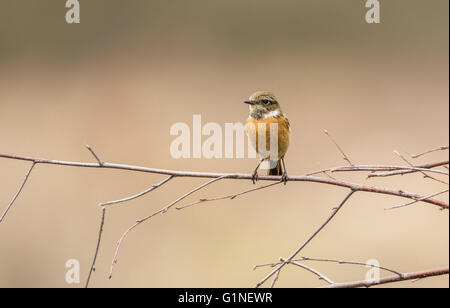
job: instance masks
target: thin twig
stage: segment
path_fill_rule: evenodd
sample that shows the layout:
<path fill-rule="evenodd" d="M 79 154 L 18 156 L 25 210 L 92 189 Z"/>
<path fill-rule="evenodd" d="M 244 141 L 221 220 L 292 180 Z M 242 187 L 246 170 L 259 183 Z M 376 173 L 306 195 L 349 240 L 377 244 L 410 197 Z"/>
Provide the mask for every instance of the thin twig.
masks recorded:
<path fill-rule="evenodd" d="M 404 273 L 401 276 L 397 275 L 385 277 L 377 279 L 365 280 L 340 283 L 336 283 L 332 285 L 324 286 L 321 288 L 348 288 L 369 287 L 377 285 L 409 280 L 419 279 L 436 276 L 449 275 L 449 267 L 446 268 L 441 268 L 422 271 L 418 272 L 414 272 Z"/>
<path fill-rule="evenodd" d="M 303 257 L 298 260 L 307 261 L 327 262 L 341 264 L 356 265 L 360 265 L 368 267 L 376 268 L 390 272 L 397 275 L 402 276 L 402 273 L 399 272 L 385 267 L 363 262 L 353 261 L 340 260 L 330 259 Z"/>
<path fill-rule="evenodd" d="M 99 165 L 99 166 L 103 166 L 104 162 L 99 158 L 92 148 L 88 145 L 86 145 L 87 148 L 91 153 L 97 161 Z"/>
<path fill-rule="evenodd" d="M 306 257 L 302 257 L 291 261 L 309 261 L 326 262 L 342 264 L 355 265 L 359 265 L 381 269 L 398 275 L 400 276 L 403 275 L 399 272 L 385 267 L 379 266 L 373 264 L 355 261 L 338 260 L 334 259 L 314 258 Z M 254 269 L 262 267 L 274 267 L 277 265 L 281 264 L 281 262 L 277 262 L 275 263 L 271 263 L 255 265 Z"/>
<path fill-rule="evenodd" d="M 170 175 L 170 176 L 166 178 L 162 181 L 158 183 L 151 186 L 151 187 L 144 191 L 140 193 L 136 194 L 132 196 L 117 200 L 100 203 L 99 206 L 106 206 L 123 202 L 129 201 L 135 199 L 144 195 L 158 188 L 170 180 L 174 178 L 174 176 Z"/>
<path fill-rule="evenodd" d="M 449 146 L 442 146 L 437 148 L 429 150 L 428 150 L 424 152 L 418 154 L 412 155 L 410 156 L 413 158 L 417 158 L 426 154 L 438 151 L 447 150 L 449 149 Z"/>
<path fill-rule="evenodd" d="M 308 176 L 324 173 L 325 175 L 328 172 L 350 172 L 367 171 L 376 172 L 385 171 L 396 172 L 400 172 L 397 174 L 413 173 L 423 171 L 436 173 L 449 176 L 449 173 L 444 171 L 436 170 L 431 169 L 431 168 L 445 165 L 449 163 L 448 159 L 447 161 L 430 164 L 421 165 L 409 167 L 407 166 L 379 165 L 362 165 L 344 166 L 324 169 L 316 171 L 306 174 Z M 371 173 L 368 177 L 378 176 L 378 174 Z"/>
<path fill-rule="evenodd" d="M 449 191 L 449 189 L 448 189 L 441 191 L 419 199 L 403 204 L 395 206 L 388 208 L 384 209 L 386 210 L 390 210 L 405 207 L 421 201 L 423 201 L 426 199 L 437 196 L 438 195 L 445 193 Z"/>
<path fill-rule="evenodd" d="M 414 173 L 419 172 L 416 170 L 400 170 L 396 171 L 392 171 L 383 173 L 370 173 L 367 178 L 376 177 L 386 177 Z M 443 167 L 447 169 L 448 170 L 447 166 L 445 166 L 449 164 L 449 160 L 435 163 L 421 165 L 417 165 L 413 166 L 416 168 L 420 168 L 429 169 L 437 167 Z"/>
<path fill-rule="evenodd" d="M 91 275 L 95 270 L 95 265 L 100 246 L 104 223 L 105 217 L 106 208 L 102 208 L 102 213 L 99 231 L 97 244 L 96 247 L 93 260 L 88 276 L 85 286 L 85 288 L 88 288 L 91 276 Z"/>
<path fill-rule="evenodd" d="M 409 167 L 405 166 L 350 166 L 346 167 L 339 167 L 333 168 L 330 170 L 331 172 L 354 171 L 373 171 L 371 172 L 386 171 L 403 170 L 417 172 L 429 172 L 444 175 L 449 176 L 449 174 L 450 173 L 439 170 L 424 168 L 417 167 L 413 166 Z"/>
<path fill-rule="evenodd" d="M 118 260 L 118 254 L 122 243 L 128 234 L 132 230 L 142 223 L 155 216 L 161 213 L 166 213 L 169 209 L 182 200 L 191 195 L 195 192 L 213 183 L 223 179 L 229 177 L 229 175 L 226 175 L 213 179 L 205 183 L 186 193 L 172 202 L 166 206 L 141 219 L 138 220 L 123 233 L 121 237 L 117 243 L 116 248 L 113 259 L 111 263 L 109 278 L 111 279 L 113 274 L 114 264 L 116 264 Z"/>
<path fill-rule="evenodd" d="M 292 261 L 303 249 L 306 245 L 308 245 L 315 236 L 330 222 L 343 206 L 355 192 L 354 190 L 350 190 L 343 200 L 342 200 L 336 208 L 334 208 L 330 216 L 314 231 L 312 235 L 309 236 L 307 240 L 300 245 L 291 255 L 291 256 L 287 258 L 288 261 Z M 281 270 L 286 264 L 286 262 L 282 262 L 282 263 L 278 265 L 275 269 L 262 279 L 256 286 L 256 288 L 260 286 L 277 272 Z"/>
<path fill-rule="evenodd" d="M 436 178 L 429 175 L 423 171 L 418 171 L 423 174 L 425 178 L 429 178 L 436 181 L 444 184 L 449 185 L 447 182 L 441 180 Z M 408 165 L 413 166 L 413 164 L 406 159 L 402 154 L 397 151 L 394 151 L 395 154 L 399 156 L 402 160 L 406 162 Z"/>
<path fill-rule="evenodd" d="M 278 271 L 275 275 L 270 286 L 270 288 L 274 288 L 275 285 L 279 278 L 280 272 L 282 271 Z"/>
<path fill-rule="evenodd" d="M 239 196 L 248 193 L 267 188 L 268 187 L 280 184 L 283 182 L 274 182 L 276 183 L 272 183 L 260 186 L 237 193 L 229 195 L 219 197 L 207 198 L 203 198 L 191 203 L 185 205 L 179 206 L 176 207 L 177 211 L 200 203 L 207 202 L 216 201 L 226 199 L 234 199 Z"/>
<path fill-rule="evenodd" d="M 290 261 L 283 258 L 280 258 L 281 261 L 284 262 L 295 265 L 308 271 L 312 273 L 317 276 L 320 280 L 324 280 L 325 281 L 329 284 L 334 284 L 334 282 L 321 273 L 314 269 L 310 267 L 293 260 Z"/>
<path fill-rule="evenodd" d="M 333 138 L 329 133 L 327 130 L 324 130 L 325 133 L 336 146 L 337 148 L 343 156 L 343 159 L 347 161 L 352 167 L 353 165 L 353 164 L 348 157 L 344 152 L 339 145 Z"/>
<path fill-rule="evenodd" d="M 26 183 L 31 172 L 36 164 L 34 161 L 28 170 L 22 183 L 18 190 L 9 204 L 4 212 L 1 216 L 0 219 L 0 223 L 2 222 L 5 217 L 15 201 L 21 192 Z"/>

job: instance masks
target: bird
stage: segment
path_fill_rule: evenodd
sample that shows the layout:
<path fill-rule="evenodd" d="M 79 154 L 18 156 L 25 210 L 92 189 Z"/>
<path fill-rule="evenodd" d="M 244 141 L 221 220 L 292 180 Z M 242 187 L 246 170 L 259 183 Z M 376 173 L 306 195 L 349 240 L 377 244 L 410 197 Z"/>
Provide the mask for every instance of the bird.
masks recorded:
<path fill-rule="evenodd" d="M 288 119 L 281 109 L 277 98 L 272 92 L 266 91 L 258 91 L 249 96 L 251 97 L 243 102 L 249 105 L 249 116 L 246 122 L 245 131 L 251 143 L 259 156 L 259 161 L 255 169 L 252 174 L 252 180 L 254 184 L 257 180 L 258 176 L 258 169 L 263 161 L 269 160 L 270 165 L 267 174 L 270 175 L 280 175 L 282 181 L 285 185 L 288 179 L 284 158 L 290 143 L 290 124 Z M 264 150 L 264 143 L 258 142 L 258 136 L 265 137 L 266 141 Z M 275 127 L 272 125 L 276 125 L 278 133 L 274 133 L 270 134 L 271 127 Z M 276 138 L 272 140 L 272 144 L 276 146 L 276 152 L 270 148 L 271 138 Z"/>

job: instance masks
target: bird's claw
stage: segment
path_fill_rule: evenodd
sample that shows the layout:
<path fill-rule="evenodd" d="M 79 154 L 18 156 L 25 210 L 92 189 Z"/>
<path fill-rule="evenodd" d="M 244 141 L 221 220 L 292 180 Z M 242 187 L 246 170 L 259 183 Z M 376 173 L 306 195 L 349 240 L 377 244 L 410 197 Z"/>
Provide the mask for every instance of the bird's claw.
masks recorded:
<path fill-rule="evenodd" d="M 258 174 L 256 170 L 255 170 L 252 175 L 252 181 L 254 185 L 258 179 Z"/>
<path fill-rule="evenodd" d="M 286 172 L 284 172 L 281 178 L 281 182 L 285 183 L 284 184 L 285 186 L 288 180 L 288 177 Z"/>

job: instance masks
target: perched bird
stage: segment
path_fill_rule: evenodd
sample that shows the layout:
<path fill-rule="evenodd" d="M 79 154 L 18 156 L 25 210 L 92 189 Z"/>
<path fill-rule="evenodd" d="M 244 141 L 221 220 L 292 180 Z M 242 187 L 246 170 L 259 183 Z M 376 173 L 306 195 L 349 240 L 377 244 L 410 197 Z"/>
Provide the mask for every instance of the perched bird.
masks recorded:
<path fill-rule="evenodd" d="M 270 161 L 270 169 L 268 169 L 268 175 L 281 175 L 281 181 L 286 183 L 288 179 L 284 161 L 284 157 L 288 149 L 290 141 L 290 125 L 288 120 L 281 109 L 277 99 L 273 93 L 265 91 L 258 91 L 251 95 L 244 103 L 249 104 L 249 116 L 246 123 L 246 133 L 259 156 L 259 162 L 252 175 L 252 180 L 254 184 L 257 179 L 258 174 L 257 172 L 262 162 L 266 160 Z M 277 128 L 278 134 L 273 133 L 271 137 L 270 131 L 274 124 Z M 265 136 L 266 141 L 264 147 L 258 139 Z M 277 148 L 275 152 L 270 147 L 272 137 L 272 142 Z M 276 153 L 276 155 L 269 155 L 272 153 Z"/>

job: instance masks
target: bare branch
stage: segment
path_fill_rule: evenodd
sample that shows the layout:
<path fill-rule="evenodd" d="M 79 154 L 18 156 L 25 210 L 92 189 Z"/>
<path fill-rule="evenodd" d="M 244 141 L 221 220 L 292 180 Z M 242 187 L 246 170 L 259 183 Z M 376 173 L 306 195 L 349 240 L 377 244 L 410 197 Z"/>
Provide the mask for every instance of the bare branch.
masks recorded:
<path fill-rule="evenodd" d="M 379 284 L 412 279 L 419 279 L 425 277 L 437 275 L 429 271 L 403 274 L 389 269 L 360 262 L 327 259 L 295 258 L 331 221 L 353 194 L 359 191 L 396 196 L 411 199 L 413 201 L 392 208 L 402 207 L 421 201 L 438 206 L 442 209 L 449 209 L 448 203 L 432 197 L 449 191 L 448 189 L 432 195 L 425 196 L 405 191 L 348 182 L 336 179 L 330 176 L 328 172 L 342 172 L 371 171 L 368 177 L 387 176 L 419 172 L 427 177 L 448 185 L 448 183 L 432 177 L 427 173 L 432 173 L 449 176 L 448 172 L 432 169 L 443 166 L 448 170 L 447 166 L 449 161 L 420 165 L 413 165 L 400 154 L 396 152 L 409 166 L 365 165 L 353 165 L 347 156 L 333 138 L 325 131 L 341 153 L 350 166 L 339 167 L 320 170 L 310 174 L 288 177 L 289 182 L 311 182 L 342 187 L 350 190 L 344 198 L 321 225 L 287 258 L 280 258 L 280 262 L 276 263 L 254 266 L 270 266 L 275 268 L 255 286 L 258 287 L 265 283 L 268 279 L 272 278 L 271 288 L 275 285 L 279 277 L 282 268 L 287 264 L 295 265 L 311 272 L 330 284 L 331 287 L 360 286 L 369 286 Z M 112 277 L 114 266 L 117 262 L 120 248 L 128 233 L 142 223 L 159 214 L 164 213 L 186 198 L 194 193 L 215 182 L 223 179 L 248 180 L 252 178 L 252 174 L 234 173 L 219 173 L 169 170 L 129 165 L 109 163 L 102 161 L 88 145 L 88 149 L 98 162 L 96 163 L 72 162 L 0 154 L 1 158 L 29 161 L 33 163 L 28 171 L 21 186 L 4 213 L 0 218 L 0 223 L 22 190 L 35 164 L 48 164 L 77 167 L 114 169 L 168 175 L 164 180 L 142 192 L 119 200 L 104 202 L 99 205 L 104 206 L 129 201 L 144 195 L 163 185 L 175 177 L 204 178 L 209 178 L 210 180 L 179 197 L 164 207 L 143 218 L 138 220 L 124 232 L 118 241 L 111 264 L 109 277 Z M 299 262 L 300 261 L 314 261 L 333 262 L 343 264 L 356 264 L 377 267 L 395 273 L 396 276 L 381 278 L 383 282 L 371 281 L 350 282 L 341 284 L 334 282 L 314 269 Z M 241 192 L 212 198 L 203 198 L 189 204 L 177 206 L 176 209 L 183 209 L 201 203 L 227 199 L 231 200 L 241 195 L 267 188 L 281 183 L 281 176 L 260 176 L 259 180 L 271 181 L 275 182 L 245 190 Z M 102 216 L 97 244 L 92 264 L 85 286 L 88 287 L 91 276 L 95 268 L 95 264 L 99 250 L 103 229 L 106 209 L 102 207 Z M 312 175 L 322 173 L 329 178 L 312 176 Z M 414 274 L 414 278 L 410 278 L 409 274 Z M 444 272 L 448 273 L 448 267 Z"/>
<path fill-rule="evenodd" d="M 400 276 L 398 275 L 385 277 L 378 279 L 367 280 L 339 283 L 331 284 L 333 285 L 324 286 L 321 288 L 348 288 L 369 287 L 377 285 L 409 280 L 420 279 L 429 277 L 440 276 L 449 274 L 449 267 L 445 268 L 441 268 L 422 271 L 418 272 L 414 272 L 404 273 Z"/>
<path fill-rule="evenodd" d="M 384 270 L 395 274 L 400 276 L 404 275 L 399 272 L 385 267 L 363 262 L 351 261 L 342 260 L 326 259 L 304 257 L 303 257 L 298 260 L 309 261 L 326 262 L 342 264 L 355 265 L 360 265 L 368 267 L 376 268 Z"/>
<path fill-rule="evenodd" d="M 429 178 L 436 181 L 444 184 L 449 185 L 448 183 L 439 179 L 433 177 L 429 175 L 423 171 L 418 171 L 423 174 L 425 178 Z M 413 166 L 413 164 L 406 159 L 402 154 L 397 151 L 394 151 L 395 154 L 399 156 L 402 160 L 406 162 L 408 165 Z"/>
<path fill-rule="evenodd" d="M 281 182 L 274 182 L 276 183 L 272 183 L 264 185 L 237 193 L 225 196 L 210 198 L 206 198 L 198 199 L 200 200 L 185 205 L 179 206 L 176 207 L 177 211 L 200 203 L 220 200 L 227 199 L 231 199 L 231 200 L 241 195 L 259 190 L 272 186 L 277 185 L 283 183 Z"/>
<path fill-rule="evenodd" d="M 95 270 L 95 265 L 100 246 L 104 223 L 105 217 L 106 208 L 102 208 L 102 213 L 99 231 L 97 244 L 96 247 L 93 260 L 88 276 L 85 286 L 85 288 L 88 288 L 91 276 L 91 275 Z"/>
<path fill-rule="evenodd" d="M 206 172 L 180 171 L 160 169 L 129 165 L 108 163 L 104 162 L 101 166 L 96 163 L 91 163 L 73 162 L 53 160 L 0 154 L 0 158 L 12 159 L 30 161 L 43 164 L 51 164 L 76 167 L 99 168 L 114 169 L 160 174 L 172 175 L 178 177 L 207 178 L 217 178 L 221 177 L 230 179 L 251 180 L 252 174 L 232 173 L 218 173 Z M 355 191 L 361 191 L 391 195 L 417 200 L 424 197 L 423 196 L 401 190 L 397 190 L 372 186 L 357 184 L 335 179 L 310 176 L 306 175 L 289 176 L 288 181 L 293 182 L 298 181 L 319 183 L 343 187 L 351 189 Z M 429 198 L 422 201 L 433 204 L 445 209 L 449 208 L 448 203 L 433 198 Z M 281 176 L 259 176 L 258 181 L 280 181 Z"/>
<path fill-rule="evenodd" d="M 106 206 L 123 202 L 129 201 L 135 199 L 144 195 L 158 188 L 163 185 L 175 177 L 171 175 L 170 176 L 166 178 L 162 181 L 158 183 L 151 186 L 151 187 L 144 191 L 140 193 L 136 194 L 132 196 L 117 200 L 100 203 L 99 206 Z"/>
<path fill-rule="evenodd" d="M 410 156 L 413 158 L 417 158 L 426 154 L 438 151 L 447 150 L 449 149 L 449 146 L 442 146 L 437 148 L 429 150 L 428 150 L 424 152 L 418 154 L 412 155 Z"/>
<path fill-rule="evenodd" d="M 220 177 L 213 179 L 205 183 L 186 193 L 172 202 L 166 206 L 155 212 L 141 219 L 137 220 L 135 224 L 134 224 L 125 231 L 117 243 L 116 249 L 110 269 L 109 278 L 111 279 L 113 274 L 114 264 L 116 264 L 118 260 L 118 254 L 122 243 L 125 238 L 128 234 L 132 230 L 142 223 L 155 216 L 159 214 L 167 212 L 169 209 L 182 200 L 194 193 L 213 183 L 228 177 L 231 175 L 225 175 Z"/>
<path fill-rule="evenodd" d="M 288 261 L 292 261 L 315 236 L 330 222 L 343 206 L 349 199 L 353 194 L 355 192 L 354 190 L 350 190 L 350 191 L 345 197 L 339 204 L 336 208 L 333 209 L 332 213 L 314 232 L 311 236 L 294 251 L 286 260 Z M 287 263 L 286 261 L 285 261 L 280 264 L 257 284 L 256 287 L 260 286 L 277 272 L 281 270 Z"/>
<path fill-rule="evenodd" d="M 314 269 L 305 265 L 292 260 L 291 261 L 283 258 L 280 258 L 280 261 L 291 264 L 295 265 L 308 271 L 319 277 L 320 280 L 323 280 L 330 284 L 334 284 L 334 282 L 321 273 Z"/>
<path fill-rule="evenodd" d="M 337 148 L 343 156 L 346 161 L 352 166 L 353 166 L 353 164 L 348 157 L 341 148 L 338 144 L 332 137 L 327 130 L 324 130 L 325 133 L 336 146 Z"/>
<path fill-rule="evenodd" d="M 280 272 L 282 271 L 278 271 L 275 275 L 270 286 L 270 288 L 274 288 L 275 285 L 279 278 Z"/>
<path fill-rule="evenodd" d="M 400 175 L 408 174 L 418 172 L 414 170 L 400 170 L 398 171 L 394 171 L 383 173 L 372 173 L 368 175 L 368 178 L 375 177 L 386 177 Z M 449 160 L 435 163 L 413 166 L 416 168 L 420 168 L 429 169 L 442 166 L 448 170 L 449 169 L 445 166 L 449 164 Z"/>
<path fill-rule="evenodd" d="M 449 191 L 449 189 L 447 189 L 440 192 L 435 193 L 425 197 L 415 200 L 414 201 L 399 205 L 388 208 L 384 209 L 386 210 L 388 210 L 395 209 L 405 207 L 413 204 L 424 200 L 441 194 L 445 193 Z"/>
<path fill-rule="evenodd" d="M 36 162 L 33 162 L 31 166 L 28 170 L 22 183 L 18 190 L 4 212 L 1 216 L 0 219 L 0 223 L 2 222 L 5 217 L 15 201 L 20 194 L 27 181 L 30 174 L 36 164 Z"/>
<path fill-rule="evenodd" d="M 449 176 L 449 173 L 437 170 L 432 170 L 431 168 L 442 166 L 449 164 L 449 160 L 441 162 L 414 166 L 410 167 L 406 166 L 379 165 L 361 165 L 345 166 L 323 169 L 305 174 L 309 176 L 315 175 L 323 173 L 329 176 L 326 172 L 347 172 L 366 171 L 377 172 L 384 171 L 388 171 L 392 172 L 392 175 L 400 174 L 413 173 L 421 171 L 433 172 Z M 372 173 L 367 176 L 369 177 L 382 176 L 382 174 L 376 173 Z M 394 172 L 399 172 L 395 174 Z"/>
<path fill-rule="evenodd" d="M 332 172 L 355 171 L 370 171 L 374 172 L 383 171 L 392 171 L 397 170 L 401 171 L 424 172 L 429 172 L 444 175 L 449 176 L 449 173 L 444 171 L 425 168 L 422 168 L 413 166 L 409 167 L 405 166 L 372 166 L 366 165 L 368 166 L 353 166 L 341 167 L 331 168 L 330 171 Z"/>

